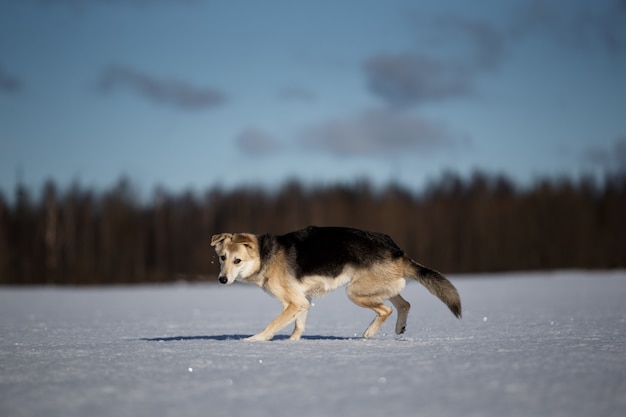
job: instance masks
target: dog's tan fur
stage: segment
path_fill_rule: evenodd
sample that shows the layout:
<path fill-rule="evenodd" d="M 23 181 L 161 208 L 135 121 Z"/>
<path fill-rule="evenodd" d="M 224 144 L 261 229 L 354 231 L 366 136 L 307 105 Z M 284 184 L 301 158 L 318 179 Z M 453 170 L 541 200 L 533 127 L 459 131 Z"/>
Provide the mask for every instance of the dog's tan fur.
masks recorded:
<path fill-rule="evenodd" d="M 396 327 L 396 334 L 404 332 L 410 305 L 400 294 L 406 283 L 405 278 L 412 278 L 421 282 L 434 294 L 450 307 L 454 314 L 460 317 L 461 311 L 459 295 L 453 285 L 437 272 L 422 267 L 405 255 L 376 261 L 373 265 L 365 266 L 346 264 L 338 276 L 307 275 L 296 279 L 285 249 L 278 247 L 263 259 L 260 253 L 259 236 L 247 233 L 223 233 L 212 236 L 211 243 L 219 257 L 221 267 L 220 274 L 220 281 L 229 284 L 237 280 L 257 285 L 279 300 L 283 306 L 283 311 L 261 332 L 245 340 L 250 341 L 262 341 L 269 340 L 278 332 L 295 321 L 295 325 L 290 340 L 299 340 L 304 330 L 306 319 L 312 297 L 319 296 L 347 284 L 347 295 L 356 304 L 362 307 L 372 309 L 377 315 L 364 332 L 363 337 L 369 338 L 375 335 L 385 320 L 391 315 L 393 310 L 383 303 L 389 299 L 398 312 Z M 430 277 L 416 272 L 417 267 L 436 275 Z"/>

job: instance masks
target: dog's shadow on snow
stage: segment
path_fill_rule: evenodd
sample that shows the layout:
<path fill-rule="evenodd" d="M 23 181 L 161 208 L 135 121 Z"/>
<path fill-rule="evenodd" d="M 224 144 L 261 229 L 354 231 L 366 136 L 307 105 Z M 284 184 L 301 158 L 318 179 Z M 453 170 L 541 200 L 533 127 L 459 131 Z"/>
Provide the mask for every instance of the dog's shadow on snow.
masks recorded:
<path fill-rule="evenodd" d="M 160 337 L 154 338 L 142 338 L 138 340 L 153 342 L 162 342 L 185 341 L 194 341 L 199 340 L 218 341 L 243 340 L 253 335 L 229 334 L 222 335 L 209 335 L 187 336 Z M 326 335 L 303 335 L 300 340 L 353 340 L 357 338 L 351 337 L 325 336 Z M 271 340 L 274 341 L 289 340 L 289 335 L 277 335 Z"/>

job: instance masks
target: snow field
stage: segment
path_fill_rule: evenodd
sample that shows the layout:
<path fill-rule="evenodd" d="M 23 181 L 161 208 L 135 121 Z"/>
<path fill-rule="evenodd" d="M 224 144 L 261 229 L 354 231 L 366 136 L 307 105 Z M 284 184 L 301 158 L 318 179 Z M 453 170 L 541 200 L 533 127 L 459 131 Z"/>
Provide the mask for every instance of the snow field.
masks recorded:
<path fill-rule="evenodd" d="M 280 304 L 256 288 L 242 285 L 226 287 L 206 284 L 99 288 L 0 288 L 0 416 L 36 416 L 335 416 L 409 415 L 414 416 L 626 416 L 626 272 L 564 272 L 450 277 L 462 296 L 464 319 L 458 322 L 445 306 L 418 284 L 410 282 L 403 294 L 412 306 L 405 335 L 394 335 L 395 312 L 374 339 L 366 340 L 360 337 L 374 314 L 350 303 L 342 289 L 314 301 L 302 341 L 287 341 L 291 328 L 285 330 L 271 342 L 247 343 L 240 340 L 261 330 L 280 310 Z"/>

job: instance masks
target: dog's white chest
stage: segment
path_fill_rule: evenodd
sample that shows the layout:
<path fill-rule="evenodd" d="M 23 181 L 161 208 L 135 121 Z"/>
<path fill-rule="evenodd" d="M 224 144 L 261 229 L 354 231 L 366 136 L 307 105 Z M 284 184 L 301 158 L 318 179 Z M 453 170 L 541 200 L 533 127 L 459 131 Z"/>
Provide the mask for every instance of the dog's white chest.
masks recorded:
<path fill-rule="evenodd" d="M 336 277 L 322 276 L 307 276 L 302 278 L 301 280 L 304 292 L 307 296 L 314 297 L 323 295 L 347 284 L 352 278 L 352 274 L 346 273 L 345 271 Z"/>

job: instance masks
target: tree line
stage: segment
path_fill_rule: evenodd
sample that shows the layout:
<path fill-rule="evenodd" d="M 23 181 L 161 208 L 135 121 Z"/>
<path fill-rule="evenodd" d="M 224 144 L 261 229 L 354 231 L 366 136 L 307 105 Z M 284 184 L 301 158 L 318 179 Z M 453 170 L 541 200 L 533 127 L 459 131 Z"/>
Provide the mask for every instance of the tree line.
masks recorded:
<path fill-rule="evenodd" d="M 445 273 L 489 272 L 511 270 L 539 270 L 569 268 L 626 268 L 626 174 L 607 175 L 600 184 L 587 178 L 576 180 L 541 180 L 528 187 L 520 187 L 506 177 L 478 172 L 466 178 L 450 172 L 431 182 L 422 192 L 413 192 L 397 184 L 375 187 L 367 181 L 323 186 L 307 186 L 297 181 L 288 181 L 275 191 L 251 186 L 228 190 L 214 187 L 202 192 L 172 193 L 158 187 L 147 201 L 140 199 L 131 181 L 123 179 L 109 189 L 99 192 L 74 184 L 62 190 L 52 182 L 45 183 L 35 198 L 25 186 L 17 185 L 11 202 L 0 191 L 0 284 L 112 284 L 214 279 L 219 265 L 210 244 L 212 234 L 223 232 L 283 233 L 310 225 L 343 225 L 388 233 L 413 258 Z"/>

